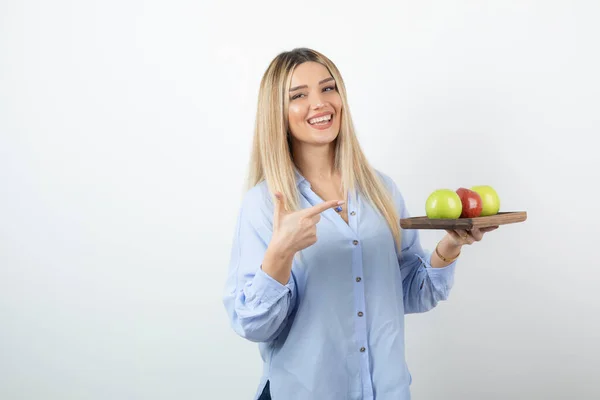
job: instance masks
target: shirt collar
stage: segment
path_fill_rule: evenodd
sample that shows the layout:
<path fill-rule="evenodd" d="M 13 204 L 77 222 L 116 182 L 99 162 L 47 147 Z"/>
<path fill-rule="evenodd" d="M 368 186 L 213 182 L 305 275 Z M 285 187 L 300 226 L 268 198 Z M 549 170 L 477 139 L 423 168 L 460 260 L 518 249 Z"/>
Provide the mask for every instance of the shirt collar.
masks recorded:
<path fill-rule="evenodd" d="M 308 182 L 304 176 L 300 173 L 296 167 L 294 167 L 294 169 L 296 181 L 297 186 L 300 187 L 300 185 L 306 182 L 306 183 Z"/>

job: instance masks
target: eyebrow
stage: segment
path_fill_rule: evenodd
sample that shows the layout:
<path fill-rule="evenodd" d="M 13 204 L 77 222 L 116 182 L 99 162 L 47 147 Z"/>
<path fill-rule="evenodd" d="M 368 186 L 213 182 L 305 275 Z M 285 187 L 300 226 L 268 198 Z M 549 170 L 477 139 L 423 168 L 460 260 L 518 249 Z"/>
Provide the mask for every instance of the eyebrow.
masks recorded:
<path fill-rule="evenodd" d="M 289 92 L 292 92 L 300 89 L 307 88 L 309 87 L 306 85 L 299 85 L 301 86 L 297 86 L 290 89 Z M 320 85 L 327 82 L 332 81 L 335 79 L 332 77 L 330 77 L 320 81 L 319 84 Z"/>

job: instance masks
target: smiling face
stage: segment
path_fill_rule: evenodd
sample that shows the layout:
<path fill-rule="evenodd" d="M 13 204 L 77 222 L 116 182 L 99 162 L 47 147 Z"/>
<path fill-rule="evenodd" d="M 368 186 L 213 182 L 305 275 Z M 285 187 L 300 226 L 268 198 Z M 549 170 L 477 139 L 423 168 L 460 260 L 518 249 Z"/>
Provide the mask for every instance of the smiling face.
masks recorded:
<path fill-rule="evenodd" d="M 325 66 L 316 62 L 304 62 L 295 68 L 292 76 L 289 95 L 288 120 L 290 133 L 295 141 L 317 145 L 331 143 L 336 139 L 340 129 L 340 122 L 342 107 L 341 97 L 337 89 L 335 81 Z"/>

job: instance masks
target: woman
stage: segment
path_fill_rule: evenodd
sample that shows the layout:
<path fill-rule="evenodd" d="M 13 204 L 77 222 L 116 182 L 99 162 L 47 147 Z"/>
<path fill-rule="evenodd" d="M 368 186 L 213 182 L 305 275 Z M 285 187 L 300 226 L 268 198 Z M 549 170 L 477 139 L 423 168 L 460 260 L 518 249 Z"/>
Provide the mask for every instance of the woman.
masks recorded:
<path fill-rule="evenodd" d="M 344 83 L 336 66 L 322 54 L 310 49 L 296 49 L 279 55 L 270 64 L 261 81 L 252 156 L 249 189 L 243 199 L 235 234 L 224 301 L 233 329 L 244 338 L 258 343 L 264 366 L 262 378 L 254 399 L 297 400 L 410 399 L 411 376 L 405 362 L 404 331 L 404 314 L 428 311 L 447 298 L 453 282 L 454 268 L 462 246 L 481 240 L 485 230 L 449 231 L 431 254 L 423 251 L 416 230 L 401 231 L 398 220 L 408 216 L 403 197 L 392 179 L 369 165 L 357 141 L 349 110 Z"/>

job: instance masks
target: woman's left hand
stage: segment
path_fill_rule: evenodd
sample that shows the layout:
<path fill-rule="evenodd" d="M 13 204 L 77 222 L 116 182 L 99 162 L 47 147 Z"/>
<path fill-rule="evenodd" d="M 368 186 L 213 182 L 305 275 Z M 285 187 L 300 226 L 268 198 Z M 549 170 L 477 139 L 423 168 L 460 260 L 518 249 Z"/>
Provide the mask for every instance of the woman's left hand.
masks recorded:
<path fill-rule="evenodd" d="M 479 228 L 475 227 L 470 230 L 445 230 L 448 234 L 448 239 L 449 243 L 457 247 L 461 247 L 463 245 L 470 245 L 481 240 L 486 232 L 490 232 L 498 228 L 498 226 L 493 226 L 491 227 Z"/>

